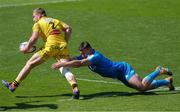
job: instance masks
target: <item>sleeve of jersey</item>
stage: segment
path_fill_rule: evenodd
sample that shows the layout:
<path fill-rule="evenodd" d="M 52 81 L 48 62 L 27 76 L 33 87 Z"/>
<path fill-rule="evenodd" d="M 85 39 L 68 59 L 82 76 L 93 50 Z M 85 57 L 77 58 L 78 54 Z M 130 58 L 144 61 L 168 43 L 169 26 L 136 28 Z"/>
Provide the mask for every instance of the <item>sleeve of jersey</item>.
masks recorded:
<path fill-rule="evenodd" d="M 63 31 L 64 29 L 64 27 L 65 29 L 68 25 L 65 23 L 61 21 L 60 20 L 60 24 Z"/>
<path fill-rule="evenodd" d="M 91 64 L 93 64 L 99 61 L 100 59 L 100 55 L 96 54 L 93 54 L 87 57 L 88 61 L 90 61 Z"/>
<path fill-rule="evenodd" d="M 83 59 L 82 55 L 78 56 L 75 58 L 78 60 L 82 60 Z"/>
<path fill-rule="evenodd" d="M 60 20 L 60 24 L 64 27 L 68 25 L 67 24 L 61 21 Z"/>
<path fill-rule="evenodd" d="M 40 31 L 40 27 L 38 23 L 35 23 L 32 28 L 33 32 L 39 32 Z"/>

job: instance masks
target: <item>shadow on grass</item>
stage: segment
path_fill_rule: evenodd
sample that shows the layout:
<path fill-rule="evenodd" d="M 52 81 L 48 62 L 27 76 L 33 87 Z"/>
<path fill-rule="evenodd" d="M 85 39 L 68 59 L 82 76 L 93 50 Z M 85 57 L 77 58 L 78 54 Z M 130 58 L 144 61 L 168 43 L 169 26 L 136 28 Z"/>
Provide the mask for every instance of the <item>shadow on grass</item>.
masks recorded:
<path fill-rule="evenodd" d="M 147 92 L 143 93 L 137 92 L 99 92 L 101 93 L 97 93 L 82 95 L 80 95 L 80 99 L 82 100 L 86 100 L 96 98 L 103 98 L 112 97 L 127 96 L 142 95 L 158 95 L 156 93 L 152 92 Z M 70 94 L 62 94 L 62 96 L 70 96 Z"/>
<path fill-rule="evenodd" d="M 45 98 L 58 97 L 63 96 L 60 94 L 58 95 L 46 95 L 40 96 L 42 95 L 36 96 L 16 96 L 16 98 Z M 70 96 L 72 96 L 72 94 L 67 95 Z"/>
<path fill-rule="evenodd" d="M 126 96 L 124 97 L 137 96 L 139 95 L 143 96 L 147 96 L 152 95 L 150 96 L 155 95 L 161 95 L 176 94 L 180 94 L 180 91 L 178 90 L 174 91 L 155 91 L 151 92 L 153 91 L 145 92 L 103 92 L 91 94 L 81 95 L 81 100 L 86 100 L 95 98 L 99 98 L 100 96 L 100 98 L 113 97 Z M 64 94 L 61 96 L 70 96 L 70 94 Z"/>
<path fill-rule="evenodd" d="M 52 109 L 56 109 L 59 107 L 57 105 L 53 104 L 28 104 L 31 103 L 38 102 L 40 101 L 35 101 L 33 102 L 28 102 L 16 103 L 15 106 L 0 106 L 0 111 L 6 111 L 13 110 L 22 109 L 23 110 L 37 108 L 45 108 Z"/>
<path fill-rule="evenodd" d="M 167 90 L 162 91 L 162 90 L 160 91 L 156 90 L 156 91 L 140 92 L 102 92 L 90 94 L 84 94 L 86 95 L 81 94 L 80 97 L 81 100 L 86 100 L 94 98 L 97 98 L 102 97 L 100 98 L 107 97 L 113 97 L 126 96 L 124 97 L 128 96 L 127 97 L 131 96 L 135 96 L 136 94 L 136 96 L 141 95 L 147 96 L 148 95 L 161 95 L 176 94 L 180 94 L 180 90 L 172 91 L 165 91 Z M 63 96 L 70 97 L 73 95 L 71 94 L 62 94 L 58 95 L 53 95 L 37 96 L 15 96 L 18 98 L 31 98 L 46 97 L 44 98 L 49 97 L 59 97 Z"/>

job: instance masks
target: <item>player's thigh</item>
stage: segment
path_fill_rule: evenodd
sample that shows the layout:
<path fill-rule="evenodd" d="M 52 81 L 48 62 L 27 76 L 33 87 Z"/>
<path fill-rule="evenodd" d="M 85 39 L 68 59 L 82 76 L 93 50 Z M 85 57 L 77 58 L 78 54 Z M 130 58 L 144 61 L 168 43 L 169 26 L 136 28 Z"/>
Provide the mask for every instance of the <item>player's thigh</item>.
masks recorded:
<path fill-rule="evenodd" d="M 64 49 L 60 47 L 59 47 L 57 43 L 57 45 L 55 44 L 51 44 L 47 43 L 42 49 L 37 52 L 37 53 L 42 59 L 46 61 L 50 58 L 55 57 L 60 53 L 61 53 L 61 49 Z"/>
<path fill-rule="evenodd" d="M 28 60 L 27 64 L 32 64 L 30 65 L 36 66 L 43 63 L 44 62 L 45 62 L 41 56 L 40 57 L 38 53 L 36 53 Z"/>
<path fill-rule="evenodd" d="M 140 78 L 138 74 L 134 74 L 136 75 L 133 75 L 129 81 L 128 81 L 130 85 L 134 88 L 138 90 L 144 90 L 144 87 L 142 83 L 142 78 Z"/>
<path fill-rule="evenodd" d="M 37 59 L 38 57 L 39 59 L 39 55 L 36 53 L 34 53 L 30 59 L 27 61 L 33 61 Z"/>

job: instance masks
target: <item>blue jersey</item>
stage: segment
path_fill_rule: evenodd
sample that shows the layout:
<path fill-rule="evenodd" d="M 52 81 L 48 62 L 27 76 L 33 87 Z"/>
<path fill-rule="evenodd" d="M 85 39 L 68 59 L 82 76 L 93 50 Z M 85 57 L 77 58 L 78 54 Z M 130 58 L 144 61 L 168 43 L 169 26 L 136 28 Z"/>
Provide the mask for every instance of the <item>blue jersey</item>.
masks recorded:
<path fill-rule="evenodd" d="M 95 72 L 104 77 L 115 78 L 117 78 L 121 80 L 122 82 L 127 83 L 127 82 L 131 77 L 131 76 L 135 74 L 135 72 L 131 66 L 126 62 L 114 62 L 104 56 L 99 52 L 95 50 L 94 50 L 92 54 L 87 56 L 87 58 L 90 62 L 89 69 L 93 71 L 94 72 Z M 83 58 L 82 55 L 78 57 L 79 60 Z"/>

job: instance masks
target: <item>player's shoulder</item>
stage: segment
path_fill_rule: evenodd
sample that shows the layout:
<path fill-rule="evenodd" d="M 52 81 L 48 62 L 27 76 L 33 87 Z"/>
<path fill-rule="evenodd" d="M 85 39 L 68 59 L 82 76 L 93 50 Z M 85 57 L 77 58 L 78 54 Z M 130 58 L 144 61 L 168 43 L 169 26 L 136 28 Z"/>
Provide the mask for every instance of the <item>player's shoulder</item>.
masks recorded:
<path fill-rule="evenodd" d="M 42 17 L 37 23 L 41 24 L 46 23 L 48 23 L 52 21 L 54 19 L 50 17 Z"/>
<path fill-rule="evenodd" d="M 39 23 L 35 22 L 32 27 L 32 29 L 39 29 Z"/>
<path fill-rule="evenodd" d="M 100 59 L 102 55 L 99 51 L 93 50 L 93 52 L 90 56 L 89 54 L 89 58 L 99 58 Z"/>
<path fill-rule="evenodd" d="M 46 17 L 52 20 L 50 21 L 56 22 L 60 22 L 61 20 L 56 18 L 50 17 Z"/>
<path fill-rule="evenodd" d="M 56 21 L 60 21 L 59 20 L 51 17 L 43 17 L 36 23 L 48 23 Z"/>
<path fill-rule="evenodd" d="M 38 22 L 36 22 L 32 25 L 35 26 L 39 25 Z"/>
<path fill-rule="evenodd" d="M 100 61 L 102 58 L 102 56 L 100 52 L 94 50 L 92 54 L 88 55 L 87 60 L 88 60 L 92 63 L 96 63 Z"/>
<path fill-rule="evenodd" d="M 92 52 L 94 52 L 93 55 L 97 56 L 101 56 L 102 55 L 99 51 L 95 50 Z"/>

